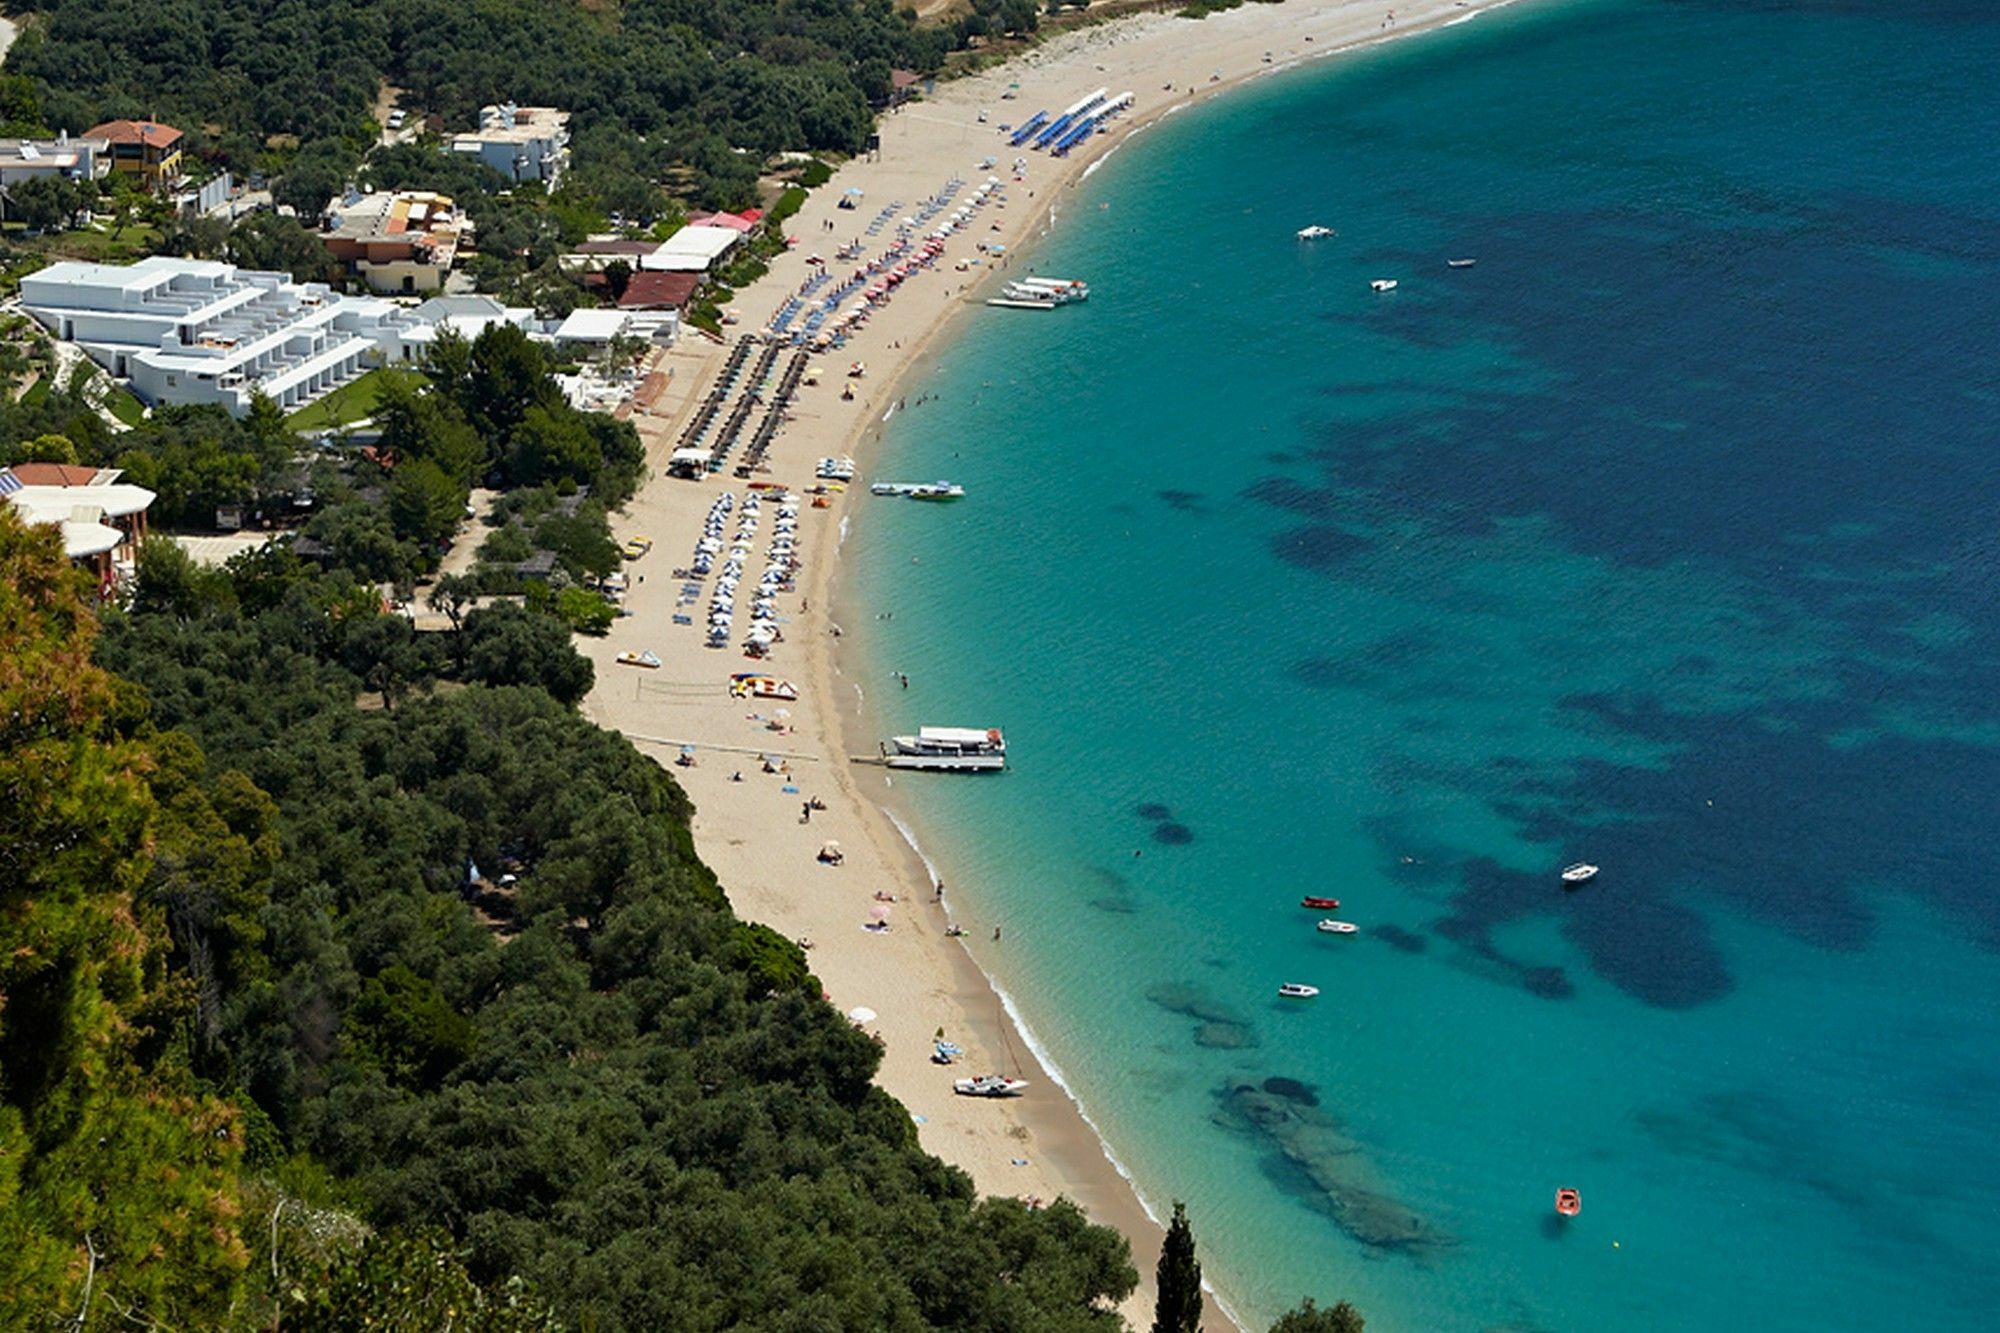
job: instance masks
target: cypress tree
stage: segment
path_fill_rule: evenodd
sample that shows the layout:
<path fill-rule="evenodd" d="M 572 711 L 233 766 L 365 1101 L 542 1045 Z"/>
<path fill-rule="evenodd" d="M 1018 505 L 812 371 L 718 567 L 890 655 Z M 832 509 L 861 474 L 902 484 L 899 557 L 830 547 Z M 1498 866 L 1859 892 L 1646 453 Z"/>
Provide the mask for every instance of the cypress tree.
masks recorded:
<path fill-rule="evenodd" d="M 1157 1301 L 1152 1333 L 1199 1333 L 1203 1301 L 1201 1289 L 1201 1269 L 1195 1253 L 1195 1244 L 1183 1204 L 1175 1200 L 1172 1218 L 1162 1249 L 1157 1270 Z"/>

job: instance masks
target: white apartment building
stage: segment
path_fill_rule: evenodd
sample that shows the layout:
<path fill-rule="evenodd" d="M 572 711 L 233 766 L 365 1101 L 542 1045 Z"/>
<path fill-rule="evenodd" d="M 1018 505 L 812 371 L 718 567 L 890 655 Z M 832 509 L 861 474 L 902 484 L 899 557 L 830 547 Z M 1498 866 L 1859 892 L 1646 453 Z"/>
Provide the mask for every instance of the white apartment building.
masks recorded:
<path fill-rule="evenodd" d="M 317 283 L 293 283 L 286 274 L 245 270 L 219 262 L 157 256 L 126 266 L 65 261 L 21 279 L 21 305 L 59 339 L 75 343 L 114 376 L 128 379 L 135 393 L 155 404 L 220 404 L 233 415 L 244 416 L 258 390 L 289 411 L 377 366 L 418 356 L 429 325 L 404 309 L 375 298 L 344 297 Z"/>
<path fill-rule="evenodd" d="M 450 144 L 453 152 L 472 155 L 513 182 L 540 181 L 552 192 L 569 160 L 568 113 L 549 107 L 522 107 L 509 102 L 481 108 L 478 131 L 455 135 Z"/>

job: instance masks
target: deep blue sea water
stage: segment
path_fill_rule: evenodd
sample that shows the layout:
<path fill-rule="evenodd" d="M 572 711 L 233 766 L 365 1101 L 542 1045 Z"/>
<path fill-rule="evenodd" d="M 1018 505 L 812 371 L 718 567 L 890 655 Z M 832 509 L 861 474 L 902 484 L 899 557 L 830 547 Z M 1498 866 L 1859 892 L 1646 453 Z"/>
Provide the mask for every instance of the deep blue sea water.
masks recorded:
<path fill-rule="evenodd" d="M 2000 376 L 2000 6 L 1963 0 L 1550 0 L 1284 75 L 1146 131 L 1084 185 L 1032 262 L 1094 284 L 1089 305 L 1047 315 L 981 310 L 888 430 L 881 474 L 962 481 L 971 495 L 950 508 L 865 499 L 848 546 L 847 616 L 869 618 L 867 675 L 908 672 L 909 691 L 870 691 L 884 724 L 1004 725 L 1016 763 L 1004 777 L 899 782 L 975 943 L 1151 1201 L 1188 1201 L 1211 1278 L 1257 1327 L 1302 1296 L 1353 1299 L 1380 1329 L 1986 1329 L 2000 1301 Z M 1319 936 L 1298 896 L 1336 894 L 1359 937 Z M 1566 895 L 1554 871 L 1580 857 L 1605 867 L 1596 884 Z M 1554 1224 L 1554 1187 L 1581 1188 L 1583 1216 Z M 1309 1005 L 1274 998 L 1285 979 L 1324 988 Z M 1307 246 L 1292 234 L 1312 222 L 1341 234 Z"/>

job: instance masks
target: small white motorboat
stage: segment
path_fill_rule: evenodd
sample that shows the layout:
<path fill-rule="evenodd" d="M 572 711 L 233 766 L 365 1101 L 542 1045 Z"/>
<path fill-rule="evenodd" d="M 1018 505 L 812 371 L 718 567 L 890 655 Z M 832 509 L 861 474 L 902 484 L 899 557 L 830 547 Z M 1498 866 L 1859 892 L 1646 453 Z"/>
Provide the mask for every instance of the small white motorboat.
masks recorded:
<path fill-rule="evenodd" d="M 1352 923 L 1331 919 L 1322 919 L 1317 924 L 1317 929 L 1323 933 L 1346 934 L 1352 934 L 1358 932 L 1358 926 Z"/>
<path fill-rule="evenodd" d="M 1476 264 L 1477 260 L 1473 258 L 1448 259 L 1448 266 L 1455 269 L 1460 269 L 1472 267 Z"/>
<path fill-rule="evenodd" d="M 1315 224 L 1301 229 L 1296 233 L 1298 240 L 1314 240 L 1338 235 L 1335 230 L 1324 226 Z"/>
<path fill-rule="evenodd" d="M 995 1074 L 955 1080 L 953 1086 L 957 1095 L 997 1098 L 1019 1096 L 1028 1085 L 1026 1081 Z"/>
<path fill-rule="evenodd" d="M 1313 998 L 1319 994 L 1319 987 L 1300 983 L 1283 983 L 1278 989 L 1279 996 L 1286 998 Z"/>
<path fill-rule="evenodd" d="M 1600 873 L 1600 867 L 1589 863 L 1579 862 L 1564 868 L 1561 873 L 1561 879 L 1567 885 L 1580 885 L 1589 881 Z"/>
<path fill-rule="evenodd" d="M 1398 281 L 1394 279 L 1387 279 L 1379 278 L 1370 281 L 1370 286 L 1372 290 L 1379 293 L 1394 290 L 1398 285 Z"/>

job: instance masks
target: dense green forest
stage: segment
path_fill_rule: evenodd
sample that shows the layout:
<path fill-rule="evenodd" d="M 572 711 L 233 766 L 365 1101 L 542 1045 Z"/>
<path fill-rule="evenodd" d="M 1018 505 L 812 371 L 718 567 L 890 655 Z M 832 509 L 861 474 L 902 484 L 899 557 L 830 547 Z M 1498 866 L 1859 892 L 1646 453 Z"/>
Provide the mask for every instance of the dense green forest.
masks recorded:
<path fill-rule="evenodd" d="M 949 50 L 989 27 L 1032 28 L 1038 7 L 1029 0 L 981 0 L 975 13 L 951 26 L 920 26 L 885 0 L 635 0 L 602 5 L 571 0 L 335 0 L 310 6 L 295 0 L 50 0 L 46 28 L 32 26 L 12 51 L 6 68 L 27 82 L 9 87 L 0 107 L 14 124 L 79 130 L 110 116 L 158 117 L 184 128 L 201 157 L 241 172 L 275 166 L 323 180 L 348 172 L 373 142 L 372 106 L 382 83 L 399 87 L 409 105 L 443 117 L 446 128 L 469 127 L 480 105 L 504 100 L 562 107 L 574 113 L 575 188 L 580 195 L 635 216 L 648 211 L 665 164 L 692 166 L 709 201 L 741 201 L 765 155 L 787 149 L 859 150 L 872 129 L 871 102 L 888 94 L 892 68 L 935 71 Z"/>
<path fill-rule="evenodd" d="M 432 594 L 453 627 L 424 635 L 384 608 L 378 584 L 414 580 L 459 522 L 473 480 L 502 488 L 495 533 L 546 544 L 584 576 L 615 562 L 603 515 L 638 482 L 643 457 L 628 426 L 563 403 L 539 347 L 502 328 L 440 348 L 421 379 L 385 390 L 374 461 L 306 451 L 278 414 L 171 411 L 117 434 L 72 390 L 0 405 L 0 455 L 115 464 L 161 491 L 160 518 L 191 518 L 244 488 L 269 505 L 310 490 L 317 511 L 301 534 L 204 569 L 163 538 L 142 545 L 130 607 L 97 612 L 50 529 L 27 530 L 0 505 L 0 1275 L 0 1308 L 83 1325 L 434 1327 L 440 1310 L 487 1328 L 1091 1329 L 1117 1327 L 1106 1307 L 1136 1282 L 1124 1240 L 1071 1208 L 975 1198 L 967 1177 L 921 1151 L 906 1111 L 871 1083 L 880 1050 L 825 1003 L 798 947 L 736 917 L 692 849 L 687 798 L 659 765 L 572 711 L 593 680 L 552 595 L 474 603 L 486 580 L 439 580 Z"/>
<path fill-rule="evenodd" d="M 1123 1240 L 1064 1204 L 1035 1212 L 1012 1200 L 976 1200 L 966 1177 L 920 1150 L 906 1111 L 870 1082 L 880 1052 L 826 1004 L 795 945 L 733 917 L 720 887 L 692 853 L 686 799 L 663 769 L 567 707 L 589 679 L 559 628 L 514 606 L 471 614 L 438 644 L 419 644 L 348 576 L 270 554 L 196 581 L 143 577 L 136 609 L 112 615 L 91 664 L 93 619 L 52 538 L 0 513 L 0 714 L 8 876 L 0 888 L 0 1307 L 74 1315 L 91 1291 L 93 1326 L 133 1317 L 178 1325 L 320 1324 L 326 1292 L 349 1290 L 344 1327 L 372 1300 L 407 1314 L 457 1293 L 496 1327 L 921 1329 L 1115 1328 L 1102 1306 L 1136 1280 Z M 368 706 L 370 666 L 397 653 L 409 659 L 392 708 Z"/>

